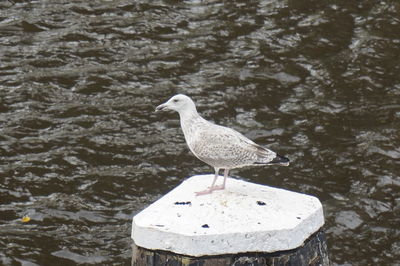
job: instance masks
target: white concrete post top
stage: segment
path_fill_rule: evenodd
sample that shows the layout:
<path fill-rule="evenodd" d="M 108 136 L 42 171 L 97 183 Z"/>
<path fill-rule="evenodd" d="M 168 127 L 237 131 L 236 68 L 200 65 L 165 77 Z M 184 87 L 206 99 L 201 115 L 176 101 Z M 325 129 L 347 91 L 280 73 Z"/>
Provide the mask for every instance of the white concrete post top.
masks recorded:
<path fill-rule="evenodd" d="M 185 180 L 184 182 L 134 217 L 132 225 L 132 238 L 137 246 L 154 250 L 163 250 L 196 257 L 200 256 L 230 254 L 252 252 L 270 252 L 289 250 L 299 247 L 308 237 L 319 230 L 324 223 L 324 217 L 321 203 L 316 197 L 271 187 L 251 183 L 235 179 L 228 178 L 226 189 L 221 191 L 216 191 L 209 195 L 195 196 L 195 192 L 206 189 L 212 183 L 213 175 L 198 175 Z M 222 177 L 218 177 L 220 183 Z"/>

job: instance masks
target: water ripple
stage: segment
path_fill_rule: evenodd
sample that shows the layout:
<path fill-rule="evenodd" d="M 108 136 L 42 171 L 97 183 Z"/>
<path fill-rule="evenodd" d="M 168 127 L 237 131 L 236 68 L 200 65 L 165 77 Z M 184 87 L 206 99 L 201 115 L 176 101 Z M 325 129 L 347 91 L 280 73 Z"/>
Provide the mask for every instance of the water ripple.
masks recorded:
<path fill-rule="evenodd" d="M 100 1 L 4 1 L 0 3 L 0 39 L 2 46 L 0 68 L 0 228 L 0 265 L 97 264 L 127 264 L 130 260 L 130 222 L 134 214 L 176 186 L 187 176 L 212 172 L 211 168 L 194 158 L 186 148 L 176 113 L 155 114 L 153 108 L 176 93 L 187 93 L 196 100 L 199 110 L 206 118 L 238 130 L 257 142 L 288 156 L 293 163 L 287 168 L 245 168 L 232 171 L 233 176 L 254 182 L 285 188 L 314 195 L 320 198 L 324 205 L 330 257 L 335 265 L 394 265 L 399 254 L 399 180 L 398 175 L 400 152 L 398 145 L 400 109 L 398 99 L 400 88 L 399 9 L 396 2 L 324 2 L 262 1 L 247 3 L 236 1 Z M 20 222 L 24 214 L 32 218 L 28 224 Z"/>

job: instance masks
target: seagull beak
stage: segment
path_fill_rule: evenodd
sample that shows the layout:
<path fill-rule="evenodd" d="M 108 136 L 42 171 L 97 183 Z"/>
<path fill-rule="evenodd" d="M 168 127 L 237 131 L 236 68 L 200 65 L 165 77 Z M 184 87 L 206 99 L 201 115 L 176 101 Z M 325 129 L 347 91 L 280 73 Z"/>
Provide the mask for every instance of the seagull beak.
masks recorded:
<path fill-rule="evenodd" d="M 157 106 L 155 110 L 155 112 L 161 111 L 167 109 L 167 105 L 166 104 L 162 104 L 158 106 Z"/>

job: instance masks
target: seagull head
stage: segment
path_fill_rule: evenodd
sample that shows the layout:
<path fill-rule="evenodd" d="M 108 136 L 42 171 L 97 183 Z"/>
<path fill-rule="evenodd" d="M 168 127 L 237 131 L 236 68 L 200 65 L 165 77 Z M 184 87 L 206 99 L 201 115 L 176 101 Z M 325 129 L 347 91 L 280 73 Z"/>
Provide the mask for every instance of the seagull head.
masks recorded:
<path fill-rule="evenodd" d="M 188 111 L 189 112 L 196 109 L 195 105 L 191 98 L 187 96 L 182 94 L 179 94 L 172 97 L 166 102 L 156 107 L 155 111 L 172 110 L 177 112 L 181 114 Z"/>

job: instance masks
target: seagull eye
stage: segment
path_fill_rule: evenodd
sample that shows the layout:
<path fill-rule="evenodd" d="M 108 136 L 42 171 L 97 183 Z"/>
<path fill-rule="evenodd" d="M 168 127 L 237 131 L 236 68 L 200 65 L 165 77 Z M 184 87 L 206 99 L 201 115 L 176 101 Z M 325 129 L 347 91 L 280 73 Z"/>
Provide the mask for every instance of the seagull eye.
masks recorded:
<path fill-rule="evenodd" d="M 173 102 L 176 102 L 174 103 L 178 102 L 178 99 L 174 99 Z"/>

